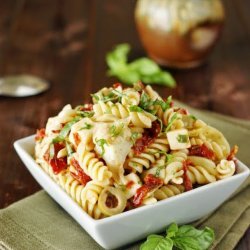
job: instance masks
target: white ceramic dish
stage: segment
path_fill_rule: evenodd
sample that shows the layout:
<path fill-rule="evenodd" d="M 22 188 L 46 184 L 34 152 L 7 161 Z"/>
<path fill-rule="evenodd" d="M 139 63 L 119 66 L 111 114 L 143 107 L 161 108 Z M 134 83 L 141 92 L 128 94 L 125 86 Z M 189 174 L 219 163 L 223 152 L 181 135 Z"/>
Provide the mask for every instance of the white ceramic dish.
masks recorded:
<path fill-rule="evenodd" d="M 75 202 L 68 196 L 66 192 L 57 185 L 36 163 L 33 158 L 34 146 L 34 136 L 30 136 L 19 140 L 13 144 L 18 154 L 28 169 L 41 186 L 46 190 L 48 194 L 66 210 L 101 246 L 107 249 L 117 248 L 136 241 L 145 237 L 149 234 L 159 232 L 165 229 L 167 225 L 172 222 L 176 222 L 180 224 L 187 223 L 198 219 L 213 211 L 233 193 L 248 176 L 250 172 L 247 166 L 238 160 L 238 169 L 237 174 L 227 179 L 218 181 L 198 188 L 193 190 L 159 202 L 153 205 L 146 206 L 139 208 L 117 215 L 99 220 L 93 219 Z"/>

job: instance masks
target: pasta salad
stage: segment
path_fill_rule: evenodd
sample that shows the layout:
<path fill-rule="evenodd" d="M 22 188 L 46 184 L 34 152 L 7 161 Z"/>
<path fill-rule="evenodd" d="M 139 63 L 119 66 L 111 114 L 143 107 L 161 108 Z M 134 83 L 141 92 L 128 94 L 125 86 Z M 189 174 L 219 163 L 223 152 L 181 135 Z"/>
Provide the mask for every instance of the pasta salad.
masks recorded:
<path fill-rule="evenodd" d="M 106 87 L 92 95 L 92 102 L 73 108 L 67 104 L 57 116 L 49 118 L 45 128 L 37 130 L 35 152 L 35 160 L 45 172 L 59 185 L 94 219 L 99 219 L 121 213 L 141 206 L 153 204 L 157 202 L 193 189 L 234 175 L 236 171 L 236 161 L 234 157 L 239 147 L 234 146 L 231 150 L 228 142 L 222 133 L 191 114 L 184 108 L 176 107 L 170 97 L 164 99 L 150 86 L 145 86 L 141 83 L 136 83 L 133 88 L 124 88 L 119 82 L 110 87 Z"/>

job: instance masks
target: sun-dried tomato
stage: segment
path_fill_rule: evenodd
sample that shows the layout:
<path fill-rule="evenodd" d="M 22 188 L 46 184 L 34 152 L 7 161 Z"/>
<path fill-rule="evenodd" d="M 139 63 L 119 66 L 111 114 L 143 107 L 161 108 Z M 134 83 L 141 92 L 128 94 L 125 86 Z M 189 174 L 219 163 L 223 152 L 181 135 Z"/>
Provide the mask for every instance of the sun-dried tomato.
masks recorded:
<path fill-rule="evenodd" d="M 231 150 L 227 158 L 228 161 L 229 159 L 229 161 L 234 159 L 234 158 L 238 151 L 238 147 L 236 144 Z"/>
<path fill-rule="evenodd" d="M 141 205 L 143 200 L 146 196 L 149 191 L 150 191 L 150 187 L 146 185 L 145 185 L 141 186 L 141 187 L 137 189 L 136 193 L 133 199 L 133 206 L 136 207 L 140 206 Z"/>
<path fill-rule="evenodd" d="M 132 187 L 134 183 L 134 181 L 130 180 L 132 181 L 130 181 L 126 184 L 126 188 L 130 189 Z"/>
<path fill-rule="evenodd" d="M 198 156 L 204 157 L 212 160 L 215 160 L 215 153 L 204 144 L 200 145 L 202 146 L 196 145 L 192 146 L 189 150 L 189 155 Z"/>
<path fill-rule="evenodd" d="M 73 137 L 76 144 L 77 147 L 80 143 L 81 141 L 81 139 L 78 133 L 73 133 Z"/>
<path fill-rule="evenodd" d="M 115 88 L 115 89 L 123 86 L 122 85 L 122 84 L 118 82 L 113 84 L 113 88 Z"/>
<path fill-rule="evenodd" d="M 163 184 L 163 180 L 160 178 L 156 177 L 152 174 L 147 174 L 145 178 L 144 177 L 144 181 L 146 185 L 154 187 L 154 188 L 158 186 Z"/>
<path fill-rule="evenodd" d="M 157 137 L 161 130 L 161 127 L 159 122 L 158 121 L 154 121 L 153 123 L 152 121 L 152 127 L 150 128 L 145 129 L 143 133 L 141 138 L 137 139 L 134 146 L 133 145 L 133 149 L 136 155 L 138 155 L 144 151 L 146 147 L 148 147 L 151 143 L 155 142 L 154 141 Z"/>
<path fill-rule="evenodd" d="M 49 159 L 49 163 L 52 168 L 54 173 L 57 174 L 59 173 L 66 168 L 67 168 L 67 157 L 65 157 L 57 158 L 57 155 L 60 150 L 64 148 L 64 145 L 60 143 L 55 143 L 54 145 L 53 143 L 54 151 L 54 155 L 52 159 Z"/>
<path fill-rule="evenodd" d="M 37 141 L 41 141 L 45 136 L 45 128 L 40 128 L 42 129 L 37 129 L 35 139 Z"/>
<path fill-rule="evenodd" d="M 192 183 L 188 176 L 188 166 L 192 164 L 189 160 L 184 160 L 182 164 L 183 164 L 183 172 L 184 170 L 183 178 L 183 182 L 185 190 L 186 191 L 192 190 L 193 188 Z"/>
<path fill-rule="evenodd" d="M 75 158 L 72 158 L 71 161 L 71 163 L 74 168 L 76 172 L 76 173 L 71 172 L 71 175 L 77 180 L 84 186 L 90 181 L 91 181 L 91 177 L 86 174 L 80 166 L 78 162 Z"/>
<path fill-rule="evenodd" d="M 143 200 L 150 191 L 162 185 L 163 185 L 163 180 L 151 174 L 148 174 L 144 179 L 145 184 L 138 188 L 132 202 L 134 207 L 137 207 L 141 205 L 143 201 Z"/>
<path fill-rule="evenodd" d="M 85 104 L 78 109 L 81 111 L 92 111 L 93 109 L 93 104 L 89 103 L 87 104 Z"/>
<path fill-rule="evenodd" d="M 177 113 L 185 115 L 188 115 L 190 113 L 186 110 L 188 109 L 182 108 L 181 108 L 177 110 Z"/>

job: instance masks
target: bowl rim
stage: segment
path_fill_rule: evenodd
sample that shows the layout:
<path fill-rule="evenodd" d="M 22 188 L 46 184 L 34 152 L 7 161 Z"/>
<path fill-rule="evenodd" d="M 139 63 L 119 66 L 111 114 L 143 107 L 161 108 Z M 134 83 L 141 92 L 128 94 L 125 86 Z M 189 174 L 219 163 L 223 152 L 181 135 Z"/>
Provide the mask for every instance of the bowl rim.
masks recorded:
<path fill-rule="evenodd" d="M 31 167 L 41 175 L 48 181 L 52 183 L 56 190 L 56 192 L 59 192 L 69 200 L 70 199 L 72 204 L 76 205 L 78 210 L 84 218 L 86 220 L 96 226 L 114 222 L 121 219 L 125 217 L 136 216 L 136 214 L 141 213 L 144 211 L 151 210 L 153 207 L 166 206 L 174 200 L 181 199 L 183 197 L 187 197 L 196 193 L 203 192 L 203 191 L 212 187 L 220 186 L 241 178 L 250 175 L 250 169 L 242 162 L 237 158 L 236 158 L 240 172 L 228 178 L 204 185 L 194 189 L 160 201 L 154 204 L 146 206 L 139 207 L 119 214 L 97 220 L 93 218 L 78 205 L 76 201 L 68 195 L 66 191 L 55 182 L 35 161 L 33 157 L 23 146 L 28 143 L 33 143 L 35 146 L 35 135 L 31 135 L 26 137 L 21 138 L 15 141 L 13 145 L 18 154 L 20 158 L 28 160 L 31 166 L 27 167 L 25 163 L 24 164 L 26 168 L 30 171 L 29 167 Z M 44 189 L 40 183 L 38 184 Z"/>

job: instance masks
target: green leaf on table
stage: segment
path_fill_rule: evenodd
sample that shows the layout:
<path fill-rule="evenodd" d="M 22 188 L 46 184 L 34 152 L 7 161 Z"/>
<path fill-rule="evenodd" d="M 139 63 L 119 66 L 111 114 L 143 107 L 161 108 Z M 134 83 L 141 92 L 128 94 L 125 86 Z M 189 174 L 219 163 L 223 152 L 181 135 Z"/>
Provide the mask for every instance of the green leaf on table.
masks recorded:
<path fill-rule="evenodd" d="M 185 225 L 178 227 L 177 223 L 173 223 L 166 229 L 166 235 L 165 239 L 162 235 L 152 235 L 148 236 L 146 241 L 140 246 L 140 250 L 171 250 L 174 245 L 174 249 L 189 250 L 207 250 L 211 246 L 213 242 L 215 237 L 214 232 L 211 228 L 206 227 L 205 229 L 201 230 L 197 229 L 190 225 Z"/>
<path fill-rule="evenodd" d="M 106 62 L 109 68 L 108 73 L 109 76 L 115 76 L 121 81 L 127 84 L 131 85 L 136 82 L 141 81 L 148 84 L 157 84 L 170 87 L 175 87 L 176 83 L 174 79 L 170 73 L 161 69 L 155 62 L 148 58 L 144 57 L 137 59 L 132 62 L 128 63 L 128 54 L 130 50 L 129 44 L 120 44 L 115 47 L 113 51 L 107 53 L 106 58 Z"/>
<path fill-rule="evenodd" d="M 167 232 L 167 237 L 171 238 L 175 236 L 178 231 L 178 225 L 176 223 L 172 223 L 167 229 L 166 234 Z"/>
<path fill-rule="evenodd" d="M 163 236 L 157 235 L 151 235 L 147 237 L 147 241 L 143 243 L 140 247 L 140 250 L 171 250 L 173 247 L 173 241 L 169 238 L 164 238 Z"/>
<path fill-rule="evenodd" d="M 174 246 L 180 249 L 185 250 L 204 250 L 209 249 L 209 248 L 214 240 L 214 231 L 210 228 L 207 227 L 202 230 L 197 229 L 190 225 L 185 225 L 180 227 L 178 231 L 172 239 L 174 242 Z"/>

